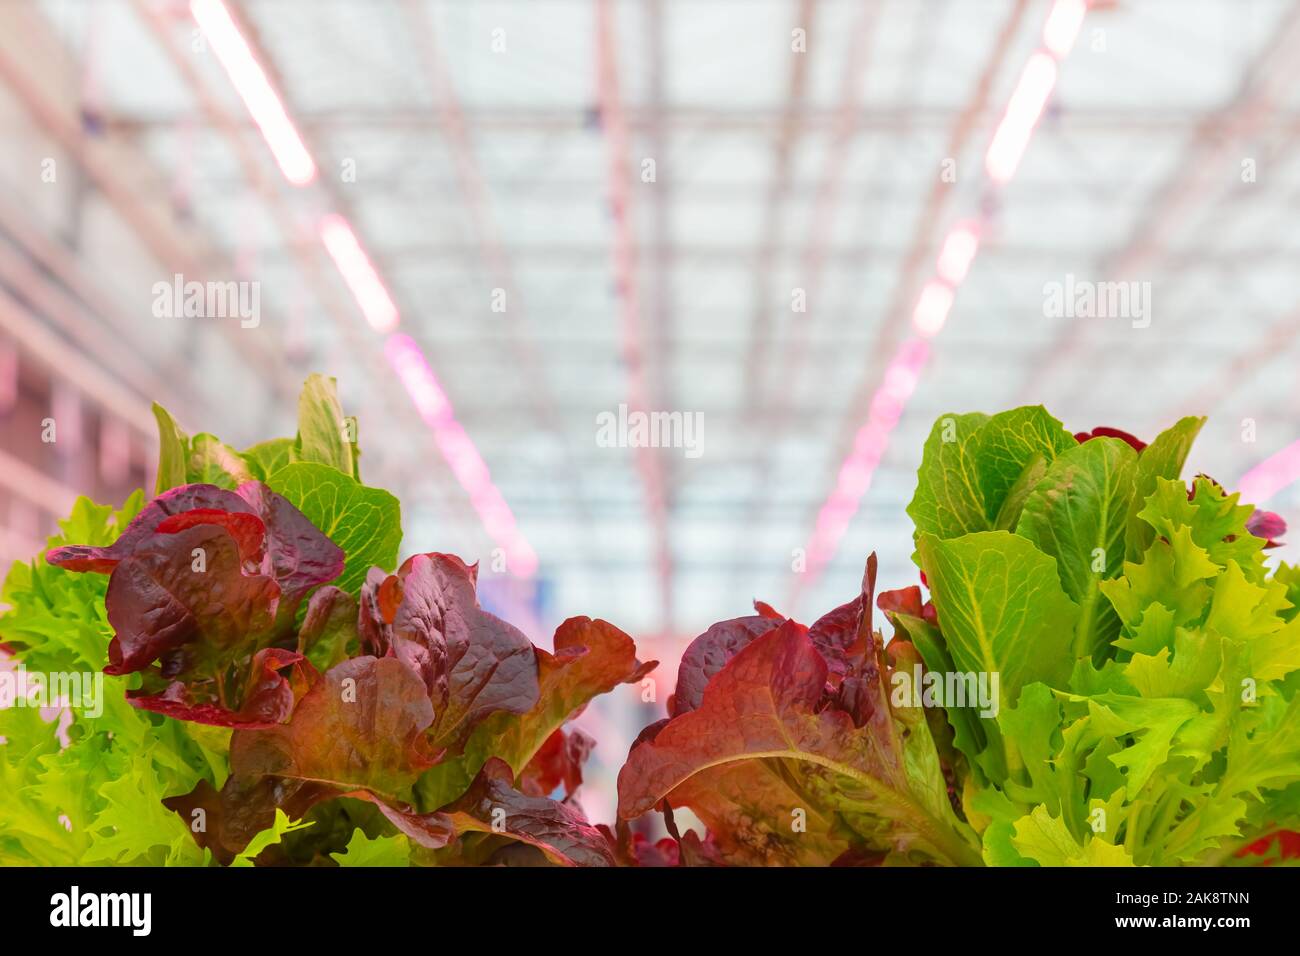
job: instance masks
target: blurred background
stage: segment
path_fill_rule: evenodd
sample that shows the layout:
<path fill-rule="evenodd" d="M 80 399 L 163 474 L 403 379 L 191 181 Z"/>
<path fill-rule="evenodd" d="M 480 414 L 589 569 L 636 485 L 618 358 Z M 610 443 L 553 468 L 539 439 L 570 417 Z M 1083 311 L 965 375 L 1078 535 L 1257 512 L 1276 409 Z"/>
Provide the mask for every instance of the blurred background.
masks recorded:
<path fill-rule="evenodd" d="M 1297 520 L 1300 324 L 1300 3 L 1290 0 L 353 0 L 0 0 L 0 558 L 31 557 L 79 492 L 110 503 L 151 482 L 157 446 L 150 401 L 237 447 L 294 431 L 297 389 L 310 371 L 336 376 L 346 410 L 359 416 L 365 480 L 401 497 L 406 553 L 440 549 L 482 562 L 482 601 L 546 646 L 556 622 L 575 613 L 607 618 L 636 637 L 644 658 L 662 659 L 656 703 L 625 687 L 583 717 L 599 741 L 584 801 L 598 820 L 613 817 L 612 777 L 634 732 L 663 706 L 684 644 L 715 620 L 747 614 L 755 597 L 807 622 L 854 596 L 868 552 L 879 551 L 883 587 L 916 583 L 907 505 L 925 436 L 939 415 L 1042 402 L 1073 431 L 1116 426 L 1148 440 L 1185 413 L 1211 416 L 1188 465 Z M 192 282 L 238 289 L 248 310 L 187 314 L 176 293 Z M 666 412 L 670 447 L 638 447 L 623 423 L 642 412 Z"/>

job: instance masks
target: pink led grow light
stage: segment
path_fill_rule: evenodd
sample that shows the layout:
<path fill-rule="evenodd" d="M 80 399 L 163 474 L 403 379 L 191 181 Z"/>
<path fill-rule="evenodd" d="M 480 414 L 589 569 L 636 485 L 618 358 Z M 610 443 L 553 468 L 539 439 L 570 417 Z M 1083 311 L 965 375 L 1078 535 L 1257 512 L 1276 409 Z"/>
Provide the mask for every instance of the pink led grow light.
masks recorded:
<path fill-rule="evenodd" d="M 918 333 L 927 338 L 933 337 L 942 329 L 955 298 L 954 288 L 936 278 L 930 281 L 923 290 L 913 314 L 913 324 Z"/>
<path fill-rule="evenodd" d="M 890 435 L 919 382 L 920 373 L 929 356 L 929 345 L 924 339 L 913 337 L 903 342 L 887 367 L 880 387 L 873 398 L 866 423 L 858 430 L 853 448 L 840 469 L 835 487 L 818 514 L 813 536 L 807 548 L 807 567 L 809 574 L 815 574 L 830 560 L 870 484 L 874 473 L 887 448 Z"/>
<path fill-rule="evenodd" d="M 318 222 L 318 234 L 368 323 L 375 331 L 386 335 L 385 354 L 420 415 L 433 432 L 439 450 L 468 496 L 491 539 L 505 551 L 508 569 L 517 577 L 528 578 L 537 571 L 538 557 L 519 530 L 509 506 L 491 480 L 489 471 L 471 438 L 456 419 L 450 403 L 418 344 L 407 335 L 390 334 L 400 324 L 400 313 L 382 279 L 347 218 L 329 213 Z M 286 178 L 295 185 L 303 186 L 315 179 L 316 165 L 241 30 L 222 0 L 191 0 L 190 10 L 265 139 Z"/>
<path fill-rule="evenodd" d="M 995 183 L 1004 184 L 1012 178 L 1026 149 L 1057 79 L 1058 71 L 1056 60 L 1048 53 L 1040 51 L 1032 56 L 1026 65 L 986 156 L 986 170 Z"/>
<path fill-rule="evenodd" d="M 1300 479 L 1300 439 L 1250 468 L 1237 483 L 1241 502 L 1253 504 L 1262 503 L 1289 485 Z"/>
<path fill-rule="evenodd" d="M 508 570 L 517 577 L 526 578 L 536 573 L 538 562 L 537 555 L 519 530 L 510 508 L 491 479 L 489 470 L 473 442 L 455 417 L 453 409 L 419 345 L 407 335 L 398 333 L 388 336 L 385 343 L 385 355 L 416 407 L 422 419 L 434 433 L 435 441 L 456 478 L 468 494 L 472 505 L 493 541 L 505 551 Z"/>
<path fill-rule="evenodd" d="M 319 225 L 320 237 L 360 307 L 368 323 L 379 333 L 391 332 L 399 323 L 399 313 L 382 281 L 347 220 L 336 214 L 324 216 Z"/>
<path fill-rule="evenodd" d="M 972 223 L 961 223 L 952 229 L 943 243 L 937 265 L 937 269 L 939 276 L 954 287 L 960 284 L 965 278 L 978 251 L 979 243 L 978 227 Z"/>
<path fill-rule="evenodd" d="M 961 222 L 953 226 L 941 246 L 934 276 L 923 286 L 911 319 L 916 334 L 902 343 L 891 359 L 870 404 L 867 421 L 858 431 L 854 445 L 838 471 L 836 484 L 820 509 L 806 552 L 806 572 L 795 577 L 789 599 L 790 608 L 831 559 L 870 485 L 875 471 L 888 446 L 889 439 L 918 384 L 921 373 L 931 353 L 928 341 L 943 329 L 959 289 L 979 252 L 980 229 L 977 223 Z M 1058 79 L 1058 62 L 1068 54 L 1078 37 L 1087 8 L 1087 0 L 1056 0 L 1044 26 L 1042 45 L 1028 60 L 986 154 L 985 168 L 994 186 L 1003 187 L 1014 175 Z M 1295 449 L 1294 474 L 1300 477 L 1300 448 Z"/>
<path fill-rule="evenodd" d="M 316 173 L 316 166 L 283 105 L 234 20 L 221 0 L 191 0 L 189 10 L 247 108 L 285 177 L 294 185 L 301 186 L 312 181 Z"/>
<path fill-rule="evenodd" d="M 1062 0 L 1055 5 L 1046 22 L 1043 34 L 1043 44 L 1050 53 L 1059 60 L 1064 59 L 1070 53 L 1079 34 L 1087 11 L 1087 0 Z"/>

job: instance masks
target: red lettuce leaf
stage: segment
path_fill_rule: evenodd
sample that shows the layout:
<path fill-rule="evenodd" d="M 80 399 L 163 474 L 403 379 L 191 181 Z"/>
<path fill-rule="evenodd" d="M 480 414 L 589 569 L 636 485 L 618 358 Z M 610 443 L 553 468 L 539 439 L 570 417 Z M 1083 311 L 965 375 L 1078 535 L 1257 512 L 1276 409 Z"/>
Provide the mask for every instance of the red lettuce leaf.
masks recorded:
<path fill-rule="evenodd" d="M 583 617 L 567 619 L 557 630 L 554 639 L 555 654 L 535 648 L 539 687 L 538 702 L 524 714 L 500 711 L 479 724 L 459 755 L 450 757 L 428 772 L 417 785 L 420 805 L 427 810 L 438 809 L 464 793 L 490 756 L 503 759 L 517 774 L 524 774 L 530 763 L 565 722 L 577 716 L 591 699 L 624 683 L 635 683 L 657 666 L 657 662 L 639 662 L 633 639 L 607 622 Z"/>
<path fill-rule="evenodd" d="M 1279 860 L 1291 861 L 1300 860 L 1300 834 L 1294 831 L 1280 830 L 1261 838 L 1243 848 L 1235 854 L 1239 859 L 1253 856 L 1264 857 L 1275 853 Z"/>
<path fill-rule="evenodd" d="M 874 867 L 881 866 L 886 861 L 888 854 L 881 851 L 867 849 L 860 846 L 855 846 L 846 851 L 830 863 L 830 867 L 841 868 L 864 867 Z"/>
<path fill-rule="evenodd" d="M 619 776 L 619 816 L 630 820 L 652 809 L 661 799 L 698 772 L 725 762 L 768 756 L 798 756 L 825 738 L 847 733 L 841 714 L 827 713 L 824 722 L 817 713 L 827 676 L 827 665 L 808 639 L 806 629 L 793 622 L 788 622 L 751 641 L 737 653 L 713 676 L 699 704 L 663 724 L 655 735 L 634 746 Z"/>
<path fill-rule="evenodd" d="M 888 614 L 901 613 L 914 617 L 921 617 L 923 609 L 923 601 L 920 586 L 913 585 L 897 589 L 882 592 L 877 599 L 877 607 Z"/>
<path fill-rule="evenodd" d="M 493 757 L 487 761 L 466 792 L 456 801 L 436 813 L 417 814 L 371 794 L 353 793 L 347 795 L 373 801 L 393 826 L 427 853 L 422 861 L 444 866 L 482 865 L 491 863 L 520 864 L 543 862 L 563 866 L 612 866 L 616 860 L 604 831 L 589 824 L 581 812 L 570 804 L 522 792 L 514 787 L 514 773 L 504 761 Z M 539 862 L 515 855 L 504 856 L 516 842 L 540 851 Z"/>
<path fill-rule="evenodd" d="M 684 837 L 676 833 L 669 799 L 660 804 L 674 839 L 680 865 L 733 865 L 748 866 L 799 865 L 810 866 L 827 865 L 851 847 L 851 834 L 845 834 L 833 814 L 819 814 L 814 789 L 819 771 L 795 760 L 772 757 L 729 762 L 701 770 L 676 787 L 669 796 L 672 804 L 688 807 L 709 827 L 710 837 L 702 845 L 694 831 L 686 831 Z M 644 727 L 630 748 L 630 754 L 646 741 L 653 741 L 671 719 L 666 718 Z M 725 653 L 714 674 L 751 641 L 723 646 L 712 642 L 711 650 Z M 802 832 L 793 831 L 791 812 L 796 808 L 806 810 Z M 802 625 L 789 621 L 790 630 L 806 633 Z M 823 687 L 822 700 L 834 692 Z M 681 712 L 686 713 L 700 706 L 697 702 Z M 735 634 L 734 628 L 724 628 L 722 634 Z"/>
<path fill-rule="evenodd" d="M 840 687 L 829 693 L 827 663 L 805 629 L 791 621 L 749 642 L 709 682 L 699 706 L 673 718 L 652 739 L 644 739 L 633 748 L 619 777 L 619 816 L 629 820 L 667 801 L 691 807 L 715 831 L 722 830 L 705 818 L 712 810 L 731 822 L 744 812 L 755 822 L 746 836 L 776 847 L 776 856 L 784 862 L 796 854 L 802 834 L 793 843 L 779 838 L 789 832 L 792 812 L 804 810 L 806 827 L 812 832 L 811 807 L 824 816 L 816 831 L 828 840 L 839 836 L 843 846 L 826 845 L 838 857 L 851 843 L 946 862 L 979 863 L 973 835 L 953 815 L 944 779 L 922 713 L 894 713 L 889 704 L 880 643 L 863 618 L 854 641 L 843 652 L 848 665 Z M 783 794 L 766 785 L 766 778 L 752 777 L 756 770 L 737 770 L 723 791 L 724 769 L 736 764 L 765 765 L 771 775 L 788 781 Z M 762 790 L 746 792 L 764 778 Z M 869 594 L 870 568 L 863 589 Z M 707 784 L 694 778 L 707 774 Z"/>
<path fill-rule="evenodd" d="M 281 612 L 292 612 L 309 590 L 338 576 L 343 570 L 344 553 L 287 500 L 259 482 L 245 482 L 234 492 L 208 484 L 190 484 L 173 489 L 156 497 L 137 515 L 113 544 L 105 547 L 71 546 L 51 550 L 46 559 L 50 564 L 75 571 L 111 573 L 119 563 L 160 535 L 174 534 L 199 525 L 223 526 L 237 542 L 242 559 L 276 580 L 282 592 Z"/>
<path fill-rule="evenodd" d="M 528 796 L 549 796 L 562 787 L 565 798 L 571 797 L 582 783 L 582 767 L 596 744 L 595 740 L 581 731 L 576 729 L 567 733 L 562 728 L 554 730 L 519 775 L 518 784 L 520 790 Z"/>
<path fill-rule="evenodd" d="M 386 653 L 402 661 L 423 679 L 436 716 L 427 736 L 436 748 L 458 752 L 479 722 L 494 712 L 525 713 L 539 701 L 538 669 L 532 644 L 522 632 L 480 608 L 475 595 L 476 571 L 454 556 L 432 553 L 411 556 L 396 573 L 381 579 L 372 573 L 362 591 L 361 630 L 366 645 L 373 653 Z"/>
<path fill-rule="evenodd" d="M 109 646 L 108 674 L 118 675 L 142 671 L 158 660 L 157 674 L 164 680 L 207 685 L 202 695 L 229 709 L 237 709 L 238 685 L 255 653 L 269 644 L 281 591 L 271 577 L 244 573 L 237 543 L 221 525 L 198 525 L 170 534 L 160 534 L 141 544 L 132 555 L 120 561 L 111 575 L 105 599 L 108 619 L 116 633 Z"/>
<path fill-rule="evenodd" d="M 357 625 L 359 638 L 362 650 L 366 653 L 375 656 L 387 656 L 391 645 L 391 629 L 379 607 L 379 592 L 389 575 L 383 568 L 371 567 L 358 594 L 359 610 Z"/>
<path fill-rule="evenodd" d="M 691 830 L 687 830 L 677 841 L 679 865 L 690 867 L 718 867 L 727 865 L 712 833 L 703 838 Z"/>
<path fill-rule="evenodd" d="M 911 617 L 920 619 L 937 626 L 937 615 L 932 601 L 924 600 L 920 587 L 914 585 L 898 589 L 882 592 L 877 599 L 876 606 L 888 615 L 902 614 Z"/>
<path fill-rule="evenodd" d="M 296 702 L 307 690 L 315 679 L 315 670 L 305 657 L 294 652 L 277 648 L 266 648 L 253 655 L 248 678 L 244 684 L 242 703 L 238 711 L 232 711 L 218 704 L 196 698 L 193 688 L 181 681 L 173 681 L 162 694 L 128 697 L 134 706 L 181 720 L 211 725 L 252 729 L 270 728 L 285 721 L 293 711 Z M 290 669 L 287 677 L 281 672 Z"/>
<path fill-rule="evenodd" d="M 65 569 L 110 574 L 104 605 L 114 634 L 108 649 L 107 674 L 144 673 L 143 687 L 129 694 L 134 705 L 176 718 L 220 726 L 265 727 L 284 721 L 309 680 L 301 669 L 311 667 L 304 657 L 286 649 L 264 654 L 289 642 L 298 606 L 310 590 L 340 574 L 344 554 L 285 499 L 258 482 L 246 482 L 235 492 L 207 484 L 186 485 L 157 496 L 108 547 L 72 546 L 51 550 L 46 560 Z M 288 667 L 298 676 L 287 678 L 280 673 Z"/>
<path fill-rule="evenodd" d="M 522 793 L 513 786 L 513 772 L 504 761 L 492 757 L 484 766 L 468 791 L 457 801 L 438 814 L 448 819 L 469 852 L 474 847 L 467 837 L 480 834 L 478 850 L 480 857 L 503 838 L 524 843 L 536 848 L 551 863 L 564 866 L 614 866 L 615 859 L 605 835 L 596 827 L 591 825 L 577 808 L 566 803 Z"/>
<path fill-rule="evenodd" d="M 626 821 L 620 819 L 613 829 L 603 824 L 597 825 L 612 848 L 618 864 L 622 866 L 654 868 L 677 867 L 680 863 L 678 841 L 668 836 L 654 842 L 643 833 L 633 831 Z"/>
<path fill-rule="evenodd" d="M 267 527 L 260 517 L 252 513 L 211 509 L 194 509 L 165 517 L 154 530 L 158 534 L 173 534 L 197 525 L 212 525 L 224 527 L 236 541 L 242 562 L 255 568 L 261 563 L 264 553 L 264 542 Z"/>
<path fill-rule="evenodd" d="M 1107 437 L 1119 439 L 1130 445 L 1136 452 L 1140 453 L 1147 447 L 1147 443 L 1127 432 L 1119 429 L 1103 426 L 1099 426 L 1088 432 L 1079 432 L 1074 435 L 1075 440 L 1080 444 L 1095 438 Z"/>
<path fill-rule="evenodd" d="M 358 602 L 350 594 L 332 585 L 326 585 L 315 591 L 311 597 L 298 635 L 297 652 L 309 658 L 317 669 L 325 671 L 347 659 L 358 649 Z"/>
<path fill-rule="evenodd" d="M 678 716 L 696 709 L 700 704 L 709 681 L 739 652 L 757 638 L 782 626 L 784 619 L 761 615 L 733 619 L 716 623 L 692 641 L 683 654 L 678 669 L 676 688 L 668 704 L 669 715 Z"/>
<path fill-rule="evenodd" d="M 334 580 L 344 571 L 345 553 L 287 499 L 260 482 L 253 481 L 240 484 L 238 493 L 264 521 L 267 535 L 266 548 L 271 572 L 280 585 L 286 602 L 296 609 L 301 599 L 313 588 Z"/>
<path fill-rule="evenodd" d="M 231 739 L 230 776 L 219 794 L 203 781 L 192 793 L 165 802 L 184 817 L 200 806 L 207 812 L 208 830 L 195 838 L 224 860 L 240 852 L 254 835 L 272 824 L 277 807 L 296 820 L 323 801 L 344 797 L 370 800 L 389 816 L 404 819 L 412 813 L 403 798 L 418 775 L 434 763 L 423 737 L 434 715 L 422 681 L 398 659 L 365 657 L 348 660 L 320 676 L 296 705 L 287 723 L 261 729 L 237 729 Z"/>
<path fill-rule="evenodd" d="M 423 737 L 433 718 L 433 710 L 417 676 L 398 660 L 361 657 L 343 662 L 325 673 L 297 705 L 289 722 L 266 730 L 236 732 L 231 743 L 231 776 L 247 778 L 270 776 L 285 782 L 323 784 L 340 792 L 361 789 L 394 799 L 434 762 Z"/>
<path fill-rule="evenodd" d="M 849 602 L 834 609 L 815 622 L 808 631 L 808 638 L 821 654 L 828 667 L 829 690 L 836 695 L 845 709 L 855 714 L 855 722 L 860 726 L 864 719 L 858 712 L 869 705 L 870 691 L 863 695 L 863 681 L 872 682 L 878 680 L 873 641 L 873 598 L 877 573 L 877 558 L 873 552 L 868 559 L 859 595 Z"/>
<path fill-rule="evenodd" d="M 122 559 L 131 555 L 137 547 L 155 535 L 160 524 L 170 517 L 195 510 L 211 516 L 231 512 L 252 514 L 250 506 L 237 493 L 206 484 L 192 484 L 172 489 L 154 498 L 129 524 L 113 544 L 101 547 L 74 545 L 51 550 L 46 556 L 47 563 L 72 571 L 110 573 Z M 219 523 L 212 519 L 207 523 Z"/>

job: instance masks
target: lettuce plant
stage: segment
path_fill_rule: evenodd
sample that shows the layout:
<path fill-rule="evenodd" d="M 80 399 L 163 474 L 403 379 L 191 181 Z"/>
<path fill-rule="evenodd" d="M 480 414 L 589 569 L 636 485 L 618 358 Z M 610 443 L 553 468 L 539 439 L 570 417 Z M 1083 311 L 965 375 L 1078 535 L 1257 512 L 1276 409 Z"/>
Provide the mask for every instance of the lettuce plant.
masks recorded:
<path fill-rule="evenodd" d="M 313 375 L 301 393 L 299 434 L 238 451 L 210 435 L 187 436 L 163 409 L 155 407 L 162 439 L 157 494 L 147 505 L 138 493 L 118 512 L 81 499 L 42 559 L 14 565 L 5 583 L 0 633 L 24 674 L 103 673 L 102 707 L 70 707 L 59 721 L 20 700 L 0 711 L 0 862 L 11 864 L 221 864 L 459 865 L 498 862 L 610 865 L 616 854 L 606 832 L 589 824 L 572 799 L 591 740 L 564 725 L 594 697 L 647 674 L 630 637 L 606 622 L 574 617 L 561 625 L 548 652 L 477 604 L 477 569 L 446 553 L 415 554 L 396 567 L 401 532 L 399 504 L 388 492 L 361 484 L 355 421 L 342 416 L 332 380 Z"/>
<path fill-rule="evenodd" d="M 707 859 L 731 864 L 1180 865 L 1266 859 L 1267 835 L 1300 823 L 1300 573 L 1284 564 L 1270 573 L 1262 551 L 1282 529 L 1276 515 L 1259 515 L 1203 475 L 1188 488 L 1178 477 L 1202 420 L 1186 418 L 1148 444 L 1110 428 L 1073 436 L 1040 407 L 993 415 L 943 415 L 926 444 L 909 513 L 915 522 L 916 559 L 932 600 L 917 585 L 885 592 L 877 600 L 895 630 L 887 647 L 872 622 L 873 559 L 859 597 L 806 628 L 771 611 L 713 626 L 687 650 L 668 719 L 646 730 L 620 775 L 620 816 L 631 819 L 653 808 L 688 808 L 708 827 Z"/>

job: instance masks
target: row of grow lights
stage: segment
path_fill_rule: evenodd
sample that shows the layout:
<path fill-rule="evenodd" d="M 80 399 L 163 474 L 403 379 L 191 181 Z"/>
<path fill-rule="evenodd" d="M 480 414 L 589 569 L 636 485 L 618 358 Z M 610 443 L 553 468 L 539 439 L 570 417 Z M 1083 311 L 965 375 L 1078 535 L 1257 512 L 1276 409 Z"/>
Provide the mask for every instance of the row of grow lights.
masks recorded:
<path fill-rule="evenodd" d="M 520 531 L 509 506 L 493 482 L 481 454 L 455 416 L 454 410 L 420 346 L 409 336 L 396 331 L 401 321 L 399 310 L 351 224 L 343 215 L 330 213 L 320 219 L 316 231 L 370 327 L 385 338 L 384 353 L 420 415 L 431 430 L 437 445 L 493 541 L 504 550 L 508 569 L 519 578 L 530 578 L 537 569 L 537 555 Z M 316 164 L 246 38 L 222 0 L 190 0 L 190 12 L 239 95 L 287 181 L 297 188 L 307 187 L 317 178 Z"/>
<path fill-rule="evenodd" d="M 961 285 L 969 273 L 979 250 L 983 222 L 965 219 L 955 224 L 942 242 L 933 277 L 923 286 L 911 316 L 912 334 L 901 343 L 885 369 L 882 379 L 869 404 L 867 420 L 858 431 L 852 448 L 841 465 L 834 488 L 818 512 L 813 534 L 806 548 L 807 570 L 794 578 L 791 604 L 814 582 L 834 554 L 866 492 L 931 353 L 930 341 L 942 331 Z M 1013 178 L 1059 77 L 1059 64 L 1068 56 L 1078 37 L 1088 6 L 1086 0 L 1056 0 L 1044 25 L 1041 43 L 1026 63 L 985 155 L 984 169 L 993 188 L 1002 188 Z"/>

